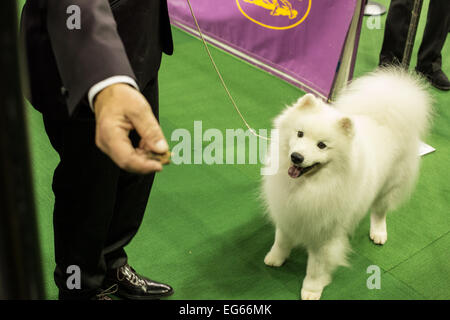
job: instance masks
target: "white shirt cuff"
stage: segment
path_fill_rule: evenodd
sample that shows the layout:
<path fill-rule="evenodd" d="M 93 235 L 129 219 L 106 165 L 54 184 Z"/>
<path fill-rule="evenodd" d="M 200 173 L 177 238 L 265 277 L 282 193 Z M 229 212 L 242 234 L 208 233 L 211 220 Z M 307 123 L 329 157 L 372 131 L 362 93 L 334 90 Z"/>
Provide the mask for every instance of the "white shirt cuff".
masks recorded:
<path fill-rule="evenodd" d="M 139 88 L 135 80 L 132 78 L 128 76 L 115 76 L 108 78 L 98 83 L 91 87 L 88 93 L 88 99 L 91 110 L 94 111 L 94 106 L 93 102 L 97 94 L 101 92 L 102 90 L 111 85 L 119 83 L 123 83 L 128 84 L 132 86 L 137 90 L 139 90 Z"/>

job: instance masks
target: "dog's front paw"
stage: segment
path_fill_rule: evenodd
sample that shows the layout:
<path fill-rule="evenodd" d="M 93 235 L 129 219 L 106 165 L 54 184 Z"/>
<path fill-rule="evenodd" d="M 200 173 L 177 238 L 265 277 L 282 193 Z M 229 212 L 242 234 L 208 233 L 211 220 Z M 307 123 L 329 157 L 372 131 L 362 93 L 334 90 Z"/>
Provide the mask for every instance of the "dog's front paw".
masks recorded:
<path fill-rule="evenodd" d="M 376 244 L 383 245 L 387 240 L 387 232 L 382 230 L 375 230 L 371 229 L 370 234 L 370 239 Z"/>
<path fill-rule="evenodd" d="M 320 300 L 321 295 L 322 291 L 310 291 L 303 288 L 301 290 L 301 299 L 304 300 Z"/>
<path fill-rule="evenodd" d="M 284 257 L 275 250 L 271 249 L 267 254 L 264 260 L 264 263 L 269 266 L 276 267 L 278 267 L 282 265 L 285 261 L 285 257 Z"/>

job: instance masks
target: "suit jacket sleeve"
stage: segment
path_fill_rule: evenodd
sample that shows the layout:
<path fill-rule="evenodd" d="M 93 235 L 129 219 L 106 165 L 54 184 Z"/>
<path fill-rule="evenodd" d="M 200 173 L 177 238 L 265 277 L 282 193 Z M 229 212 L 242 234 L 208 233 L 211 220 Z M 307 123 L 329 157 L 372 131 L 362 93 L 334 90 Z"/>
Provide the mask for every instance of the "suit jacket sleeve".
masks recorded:
<path fill-rule="evenodd" d="M 47 27 L 52 48 L 63 84 L 68 93 L 67 102 L 70 114 L 72 114 L 78 104 L 86 97 L 87 93 L 92 86 L 101 81 L 113 76 L 127 76 L 136 79 L 126 53 L 124 46 L 118 33 L 116 24 L 108 0 L 47 0 Z M 81 28 L 70 30 L 67 26 L 67 21 L 73 12 L 67 13 L 67 8 L 73 5 L 80 7 Z"/>

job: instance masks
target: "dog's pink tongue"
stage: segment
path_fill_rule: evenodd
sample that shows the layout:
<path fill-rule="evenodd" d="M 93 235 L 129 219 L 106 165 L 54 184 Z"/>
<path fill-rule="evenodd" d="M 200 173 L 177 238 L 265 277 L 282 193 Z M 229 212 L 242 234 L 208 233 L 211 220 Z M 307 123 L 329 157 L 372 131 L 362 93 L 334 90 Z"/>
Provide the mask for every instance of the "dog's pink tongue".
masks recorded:
<path fill-rule="evenodd" d="M 292 166 L 288 169 L 288 173 L 291 178 L 298 178 L 301 172 L 301 169 L 298 168 L 294 166 Z"/>

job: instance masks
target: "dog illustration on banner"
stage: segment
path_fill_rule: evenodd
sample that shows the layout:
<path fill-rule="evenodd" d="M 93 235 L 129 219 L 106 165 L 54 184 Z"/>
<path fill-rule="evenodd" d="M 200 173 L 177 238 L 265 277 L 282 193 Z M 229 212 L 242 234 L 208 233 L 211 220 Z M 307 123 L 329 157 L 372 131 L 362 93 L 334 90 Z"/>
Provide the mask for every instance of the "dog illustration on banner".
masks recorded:
<path fill-rule="evenodd" d="M 270 15 L 277 16 L 288 16 L 291 20 L 296 18 L 298 14 L 298 11 L 294 9 L 293 8 L 292 4 L 287 0 L 244 0 L 245 2 L 253 4 L 264 8 L 271 11 Z"/>

